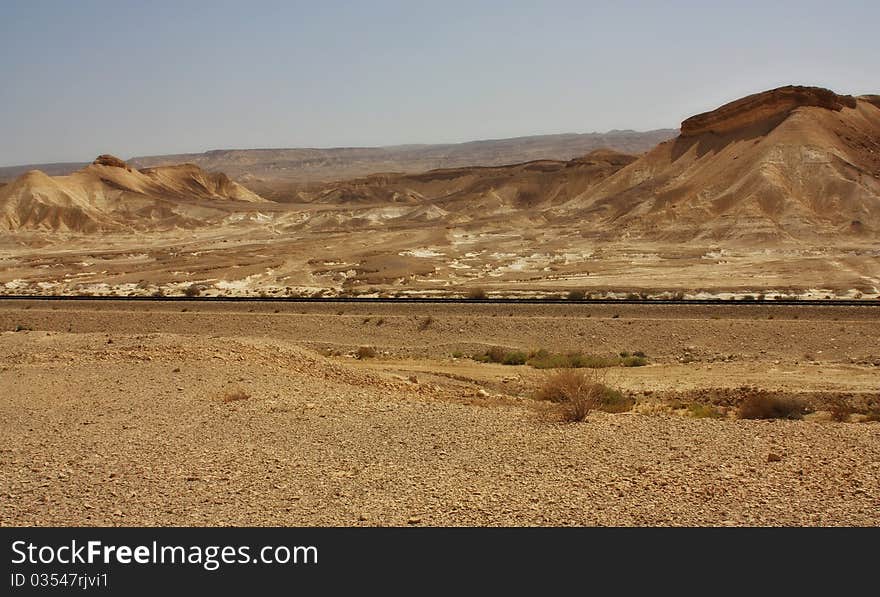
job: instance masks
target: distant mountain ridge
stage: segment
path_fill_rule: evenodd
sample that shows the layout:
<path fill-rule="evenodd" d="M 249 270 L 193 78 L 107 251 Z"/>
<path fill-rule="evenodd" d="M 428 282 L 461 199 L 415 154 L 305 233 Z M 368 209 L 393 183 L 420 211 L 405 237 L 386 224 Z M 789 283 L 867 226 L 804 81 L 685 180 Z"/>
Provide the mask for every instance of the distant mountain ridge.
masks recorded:
<path fill-rule="evenodd" d="M 215 150 L 199 154 L 136 157 L 129 161 L 139 167 L 186 162 L 194 163 L 209 171 L 222 171 L 247 185 L 251 180 L 309 182 L 343 180 L 382 172 L 415 173 L 436 169 L 475 166 L 498 166 L 538 160 L 566 161 L 580 157 L 598 149 L 609 149 L 623 153 L 636 154 L 643 153 L 679 133 L 672 128 L 644 132 L 620 130 L 599 133 L 541 135 L 450 144 L 404 145 L 369 148 L 342 148 L 316 149 L 310 148 L 280 149 Z"/>
<path fill-rule="evenodd" d="M 127 162 L 137 168 L 185 163 L 193 163 L 208 171 L 225 173 L 235 180 L 248 184 L 253 180 L 307 182 L 344 180 L 381 172 L 416 173 L 434 169 L 473 166 L 497 166 L 544 159 L 565 161 L 580 157 L 598 149 L 608 149 L 631 154 L 643 153 L 679 133 L 674 129 L 660 129 L 651 131 L 614 130 L 603 133 L 577 133 L 527 136 L 502 139 L 479 140 L 453 144 L 415 144 L 379 147 L 299 148 L 261 149 L 217 149 L 199 153 L 134 157 Z M 0 181 L 8 182 L 30 170 L 37 169 L 51 176 L 67 175 L 88 165 L 88 163 L 69 163 L 35 164 L 0 168 Z"/>

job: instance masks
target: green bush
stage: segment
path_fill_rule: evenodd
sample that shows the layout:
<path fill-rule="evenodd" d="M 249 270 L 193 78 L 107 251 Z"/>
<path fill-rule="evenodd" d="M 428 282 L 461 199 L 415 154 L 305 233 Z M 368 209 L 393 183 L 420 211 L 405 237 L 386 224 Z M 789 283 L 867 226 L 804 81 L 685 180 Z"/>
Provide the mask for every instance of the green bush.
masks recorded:
<path fill-rule="evenodd" d="M 489 363 L 496 363 L 508 365 L 521 365 L 526 363 L 527 357 L 526 353 L 519 351 L 510 351 L 502 347 L 497 346 L 493 346 L 481 354 L 474 355 L 473 359 L 480 362 Z"/>
<path fill-rule="evenodd" d="M 501 362 L 506 365 L 522 365 L 526 363 L 527 356 L 524 352 L 518 351 L 514 351 L 505 354 Z"/>
<path fill-rule="evenodd" d="M 621 366 L 626 367 L 640 367 L 648 364 L 647 358 L 636 356 L 629 356 L 621 359 Z"/>

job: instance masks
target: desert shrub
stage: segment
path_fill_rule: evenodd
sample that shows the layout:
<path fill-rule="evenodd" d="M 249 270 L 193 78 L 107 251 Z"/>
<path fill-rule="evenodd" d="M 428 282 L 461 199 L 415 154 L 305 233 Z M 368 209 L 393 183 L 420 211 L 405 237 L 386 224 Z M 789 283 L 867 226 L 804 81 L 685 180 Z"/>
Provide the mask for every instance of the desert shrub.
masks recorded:
<path fill-rule="evenodd" d="M 632 354 L 633 356 L 641 358 L 647 358 L 647 354 L 643 351 L 639 350 L 640 351 L 634 351 Z"/>
<path fill-rule="evenodd" d="M 534 368 L 541 369 L 572 368 L 571 361 L 568 355 L 558 354 L 553 354 L 543 351 L 528 358 L 527 363 Z"/>
<path fill-rule="evenodd" d="M 566 355 L 558 354 L 554 354 L 544 349 L 541 349 L 536 351 L 532 351 L 529 355 L 527 362 L 532 367 L 540 369 L 570 368 L 570 361 Z"/>
<path fill-rule="evenodd" d="M 880 409 L 875 408 L 868 411 L 865 415 L 865 422 L 880 422 Z"/>
<path fill-rule="evenodd" d="M 562 370 L 549 375 L 538 389 L 535 397 L 539 400 L 551 402 L 557 406 L 559 414 L 562 420 L 570 422 L 583 421 L 592 410 L 602 410 L 606 412 L 622 412 L 631 409 L 634 403 L 620 392 L 605 385 L 595 373 L 575 370 Z"/>
<path fill-rule="evenodd" d="M 483 353 L 474 355 L 473 359 L 480 362 L 489 363 L 499 363 L 507 365 L 521 365 L 526 363 L 528 355 L 521 351 L 510 351 L 502 347 L 497 346 L 493 346 Z"/>
<path fill-rule="evenodd" d="M 32 331 L 32 328 L 28 326 L 24 326 L 19 324 L 15 326 L 14 331 L 17 332 L 28 331 Z"/>
<path fill-rule="evenodd" d="M 420 322 L 418 328 L 420 331 L 424 331 L 433 325 L 434 321 L 433 317 L 429 316 Z"/>
<path fill-rule="evenodd" d="M 486 290 L 480 287 L 476 287 L 469 290 L 467 294 L 467 298 L 473 300 L 487 300 L 487 295 Z"/>
<path fill-rule="evenodd" d="M 202 287 L 196 284 L 192 284 L 184 290 L 184 296 L 192 298 L 197 297 L 201 295 L 202 291 Z"/>
<path fill-rule="evenodd" d="M 503 362 L 506 351 L 503 347 L 493 346 L 486 351 L 485 354 L 489 362 L 499 363 Z"/>
<path fill-rule="evenodd" d="M 360 346 L 356 351 L 356 358 L 361 359 L 373 358 L 377 356 L 377 351 L 373 347 L 365 346 Z"/>
<path fill-rule="evenodd" d="M 840 396 L 833 396 L 828 401 L 828 405 L 832 420 L 839 422 L 843 422 L 848 421 L 850 416 L 855 411 L 846 400 L 846 399 Z"/>
<path fill-rule="evenodd" d="M 378 326 L 382 326 L 385 322 L 386 321 L 384 318 L 380 318 L 376 320 L 375 325 Z"/>
<path fill-rule="evenodd" d="M 244 390 L 238 389 L 227 391 L 221 398 L 224 403 L 240 401 L 246 400 L 251 397 Z"/>
<path fill-rule="evenodd" d="M 584 300 L 586 296 L 585 291 L 581 290 L 570 290 L 567 294 L 567 298 L 570 300 Z"/>
<path fill-rule="evenodd" d="M 538 359 L 550 357 L 551 353 L 547 350 L 542 348 L 540 349 L 534 349 L 530 351 L 528 355 L 529 359 Z"/>
<path fill-rule="evenodd" d="M 766 392 L 757 392 L 748 395 L 742 400 L 738 408 L 737 414 L 740 419 L 797 419 L 803 417 L 805 406 L 801 400 L 773 395 Z"/>
<path fill-rule="evenodd" d="M 647 358 L 634 356 L 626 353 L 626 357 L 617 356 L 609 357 L 578 352 L 558 353 L 551 353 L 544 349 L 530 352 L 527 360 L 528 364 L 536 369 L 583 368 L 598 369 L 619 366 L 633 367 L 647 364 Z"/>
<path fill-rule="evenodd" d="M 723 413 L 714 406 L 697 403 L 692 403 L 687 406 L 688 415 L 695 418 L 722 418 L 724 417 Z"/>
<path fill-rule="evenodd" d="M 526 353 L 519 351 L 513 351 L 505 354 L 501 362 L 506 365 L 522 365 L 526 363 L 527 357 Z"/>
<path fill-rule="evenodd" d="M 462 352 L 460 351 L 454 351 L 451 356 L 454 358 L 460 359 L 461 358 L 464 356 Z"/>

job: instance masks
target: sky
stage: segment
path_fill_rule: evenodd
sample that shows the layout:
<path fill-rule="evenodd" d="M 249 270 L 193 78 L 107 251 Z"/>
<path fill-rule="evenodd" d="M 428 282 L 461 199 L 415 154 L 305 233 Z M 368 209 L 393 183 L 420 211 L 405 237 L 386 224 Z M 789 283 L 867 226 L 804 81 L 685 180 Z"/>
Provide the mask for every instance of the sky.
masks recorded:
<path fill-rule="evenodd" d="M 880 47 L 877 43 L 880 1 L 662 1 L 382 1 L 185 1 L 3 0 L 0 12 L 0 165 L 92 160 L 100 152 L 124 157 L 235 148 L 364 146 L 450 142 L 540 134 L 677 127 L 683 119 L 748 94 L 787 84 L 821 85 L 842 93 L 880 93 Z"/>

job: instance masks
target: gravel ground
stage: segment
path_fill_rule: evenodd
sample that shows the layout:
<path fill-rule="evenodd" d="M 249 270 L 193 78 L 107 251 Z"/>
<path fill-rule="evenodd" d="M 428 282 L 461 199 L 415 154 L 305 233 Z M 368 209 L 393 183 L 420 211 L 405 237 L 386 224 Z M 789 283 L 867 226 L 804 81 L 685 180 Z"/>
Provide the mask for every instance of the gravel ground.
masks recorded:
<path fill-rule="evenodd" d="M 0 335 L 0 519 L 2 525 L 875 525 L 880 521 L 880 428 L 877 424 L 694 419 L 664 414 L 593 414 L 582 424 L 544 422 L 524 402 L 466 404 L 454 388 L 411 383 L 386 373 L 326 359 L 291 342 L 267 337 L 114 333 L 6 332 Z M 250 397 L 228 403 L 223 397 L 238 388 Z M 130 325 L 118 316 L 105 327 Z"/>

